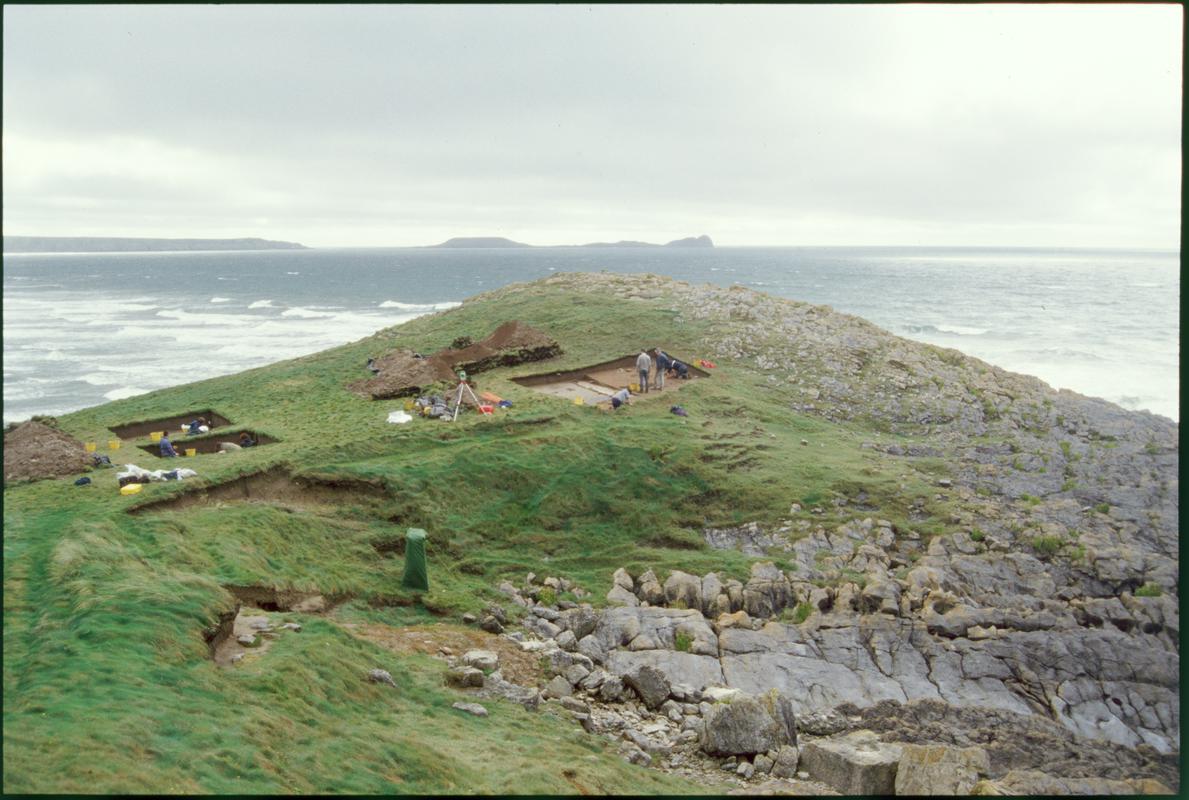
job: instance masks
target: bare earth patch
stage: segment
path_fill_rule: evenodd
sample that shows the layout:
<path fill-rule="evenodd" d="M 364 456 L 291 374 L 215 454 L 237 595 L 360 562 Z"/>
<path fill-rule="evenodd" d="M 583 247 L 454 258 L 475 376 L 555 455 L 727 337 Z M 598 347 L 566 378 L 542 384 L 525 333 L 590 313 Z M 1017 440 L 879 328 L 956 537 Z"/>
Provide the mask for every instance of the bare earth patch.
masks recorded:
<path fill-rule="evenodd" d="M 453 654 L 460 656 L 468 650 L 487 650 L 495 652 L 499 658 L 499 668 L 505 680 L 526 686 L 538 686 L 544 681 L 537 655 L 523 651 L 515 642 L 481 630 L 451 625 L 427 625 L 396 627 L 375 623 L 342 623 L 342 627 L 354 635 L 400 654 L 418 653 L 438 657 L 446 655 L 441 649 L 446 648 Z"/>

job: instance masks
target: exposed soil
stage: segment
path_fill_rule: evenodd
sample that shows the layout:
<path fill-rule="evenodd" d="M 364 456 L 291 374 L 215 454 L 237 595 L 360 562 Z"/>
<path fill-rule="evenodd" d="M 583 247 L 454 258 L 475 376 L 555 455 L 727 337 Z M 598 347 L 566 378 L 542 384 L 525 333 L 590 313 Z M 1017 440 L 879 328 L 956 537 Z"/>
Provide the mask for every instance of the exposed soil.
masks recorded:
<path fill-rule="evenodd" d="M 108 428 L 118 437 L 127 440 L 146 436 L 155 431 L 166 431 L 172 433 L 179 430 L 181 425 L 186 424 L 199 417 L 206 417 L 212 429 L 232 424 L 229 419 L 208 409 L 189 412 L 179 415 L 140 422 L 136 422 Z"/>
<path fill-rule="evenodd" d="M 192 437 L 170 431 L 170 440 L 176 450 L 180 455 L 184 455 L 186 449 L 195 449 L 197 453 L 208 454 L 221 452 L 220 445 L 224 443 L 238 444 L 240 435 L 244 430 L 235 430 L 215 436 L 196 436 Z M 259 434 L 253 431 L 246 431 L 256 443 L 256 446 L 263 446 L 280 441 L 265 434 Z M 138 448 L 155 457 L 161 458 L 159 443 L 153 443 L 148 445 L 142 445 Z"/>
<path fill-rule="evenodd" d="M 272 503 L 283 506 L 304 508 L 333 506 L 348 502 L 358 502 L 362 499 L 383 499 L 389 496 L 383 485 L 357 480 L 322 480 L 306 476 L 293 476 L 281 467 L 244 476 L 218 485 L 196 489 L 155 502 L 138 505 L 129 509 L 129 513 L 139 513 L 147 511 L 171 511 L 229 501 Z"/>
<path fill-rule="evenodd" d="M 257 608 L 249 605 L 239 608 L 235 616 L 228 619 L 225 624 L 220 626 L 219 635 L 208 642 L 211 649 L 211 658 L 219 666 L 227 667 L 242 660 L 257 658 L 265 652 L 278 637 L 297 633 L 281 627 L 287 622 L 296 621 L 272 617 L 267 613 L 268 609 Z M 249 646 L 240 643 L 238 637 L 245 634 L 254 636 L 254 642 Z"/>
<path fill-rule="evenodd" d="M 400 654 L 419 653 L 437 657 L 446 655 L 441 648 L 448 648 L 451 654 L 461 656 L 468 650 L 487 650 L 495 652 L 499 658 L 499 668 L 505 680 L 525 686 L 543 685 L 544 679 L 539 660 L 539 655 L 522 650 L 516 642 L 476 629 L 444 624 L 394 627 L 376 623 L 348 623 L 341 625 L 354 635 Z"/>
<path fill-rule="evenodd" d="M 638 381 L 638 374 L 635 366 L 637 355 L 632 355 L 574 370 L 513 378 L 513 382 L 540 392 L 569 399 L 580 397 L 587 404 L 608 403 L 611 394 Z M 647 394 L 633 393 L 633 401 L 671 394 L 692 381 L 707 377 L 710 373 L 690 365 L 689 378 L 685 380 L 666 376 L 663 390 L 651 388 Z"/>
<path fill-rule="evenodd" d="M 484 340 L 460 349 L 445 349 L 424 358 L 415 358 L 412 351 L 397 350 L 374 360 L 379 373 L 372 378 L 356 381 L 348 385 L 349 390 L 372 399 L 387 399 L 420 394 L 434 384 L 457 382 L 456 370 L 461 369 L 473 374 L 497 367 L 510 366 L 553 358 L 561 353 L 560 345 L 542 332 L 516 320 L 503 324 Z"/>
<path fill-rule="evenodd" d="M 35 421 L 27 421 L 4 434 L 4 481 L 35 480 L 74 475 L 87 471 L 92 463 L 91 456 L 86 451 L 82 442 L 56 429 Z"/>

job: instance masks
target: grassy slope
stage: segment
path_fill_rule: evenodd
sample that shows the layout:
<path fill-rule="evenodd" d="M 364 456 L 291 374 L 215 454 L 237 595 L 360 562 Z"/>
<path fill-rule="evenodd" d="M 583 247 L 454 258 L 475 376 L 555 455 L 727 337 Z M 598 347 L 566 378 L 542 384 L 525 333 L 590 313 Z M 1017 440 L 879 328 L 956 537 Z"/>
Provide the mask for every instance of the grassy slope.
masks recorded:
<path fill-rule="evenodd" d="M 404 426 L 386 425 L 386 413 L 400 404 L 361 400 L 342 388 L 362 375 L 364 359 L 398 345 L 429 352 L 464 334 L 479 339 L 505 320 L 520 319 L 556 335 L 565 351 L 548 369 L 577 367 L 657 344 L 691 358 L 726 328 L 675 324 L 664 300 L 630 301 L 533 285 L 490 296 L 320 354 L 116 402 L 63 417 L 62 428 L 83 439 L 106 441 L 107 426 L 208 407 L 281 440 L 282 444 L 187 462 L 210 484 L 280 464 L 297 471 L 383 481 L 388 499 L 346 498 L 336 507 L 287 509 L 268 504 L 227 502 L 180 512 L 125 514 L 129 507 L 193 488 L 193 484 L 152 484 L 138 497 L 119 496 L 112 471 L 94 474 L 95 486 L 76 488 L 68 478 L 5 489 L 4 782 L 13 792 L 687 792 L 684 781 L 630 765 L 569 722 L 497 702 L 483 721 L 449 709 L 458 694 L 442 686 L 440 661 L 396 655 L 348 635 L 336 621 L 424 622 L 483 606 L 503 577 L 519 581 L 526 571 L 567 576 L 602 597 L 614 568 L 709 571 L 745 578 L 749 560 L 737 553 L 705 550 L 699 528 L 788 518 L 790 502 L 823 506 L 815 521 L 833 521 L 832 493 L 864 488 L 881 515 L 926 533 L 940 528 L 946 508 L 933 508 L 933 519 L 910 523 L 903 514 L 915 497 L 931 497 L 927 479 L 858 446 L 866 432 L 792 413 L 780 392 L 744 364 L 728 364 L 682 390 L 675 400 L 645 401 L 614 415 L 534 393 L 507 380 L 547 368 L 536 364 L 482 374 L 479 383 L 516 404 L 493 421 L 468 414 L 453 425 L 419 420 Z M 208 659 L 201 631 L 233 603 L 220 584 L 257 584 L 353 596 L 330 616 L 286 614 L 306 625 L 301 634 L 280 638 L 266 655 L 228 671 Z M 370 545 L 412 525 L 430 531 L 431 591 L 416 604 L 400 590 L 401 558 L 381 555 Z M 160 461 L 126 445 L 116 458 L 156 469 Z M 361 679 L 372 666 L 390 671 L 398 690 Z M 667 413 L 670 401 L 687 407 L 688 420 Z"/>

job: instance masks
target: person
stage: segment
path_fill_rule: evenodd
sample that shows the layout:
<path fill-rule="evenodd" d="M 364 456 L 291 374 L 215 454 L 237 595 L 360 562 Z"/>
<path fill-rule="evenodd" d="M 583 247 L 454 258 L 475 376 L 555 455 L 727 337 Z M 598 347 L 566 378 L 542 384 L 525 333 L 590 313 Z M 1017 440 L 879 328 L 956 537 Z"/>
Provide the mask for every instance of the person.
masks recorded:
<path fill-rule="evenodd" d="M 679 360 L 673 359 L 670 368 L 679 379 L 688 379 L 689 377 L 688 366 Z"/>
<path fill-rule="evenodd" d="M 186 435 L 190 436 L 199 434 L 202 430 L 202 427 L 205 423 L 205 418 L 200 417 L 193 420 L 189 425 Z"/>
<path fill-rule="evenodd" d="M 162 436 L 160 443 L 160 453 L 161 457 L 177 457 L 177 453 L 169 439 L 167 433 Z"/>
<path fill-rule="evenodd" d="M 666 373 L 671 366 L 672 360 L 670 356 L 659 348 L 654 348 L 656 366 L 655 375 L 655 388 L 662 391 L 664 387 L 664 378 Z"/>
<path fill-rule="evenodd" d="M 619 407 L 630 402 L 630 391 L 626 388 L 622 388 L 611 396 L 611 404 L 612 408 L 617 410 Z"/>
<path fill-rule="evenodd" d="M 651 360 L 646 351 L 642 350 L 638 356 L 636 364 L 639 378 L 639 386 L 641 392 L 647 392 L 649 383 L 649 374 L 652 365 Z"/>
<path fill-rule="evenodd" d="M 251 437 L 247 431 L 240 433 L 239 442 L 240 447 L 245 448 L 255 446 L 256 442 Z"/>

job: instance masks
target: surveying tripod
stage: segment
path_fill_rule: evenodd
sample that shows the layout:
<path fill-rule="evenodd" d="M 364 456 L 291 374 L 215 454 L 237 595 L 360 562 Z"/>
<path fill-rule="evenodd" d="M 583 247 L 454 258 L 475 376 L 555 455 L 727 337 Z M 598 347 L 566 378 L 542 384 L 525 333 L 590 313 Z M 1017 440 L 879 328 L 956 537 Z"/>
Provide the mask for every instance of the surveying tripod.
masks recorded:
<path fill-rule="evenodd" d="M 490 411 L 482 411 L 482 404 L 467 382 L 465 376 L 464 372 L 457 387 L 454 399 L 454 407 L 452 421 L 456 421 L 463 400 L 464 392 L 469 395 L 471 399 L 480 410 L 486 415 L 490 415 Z"/>

